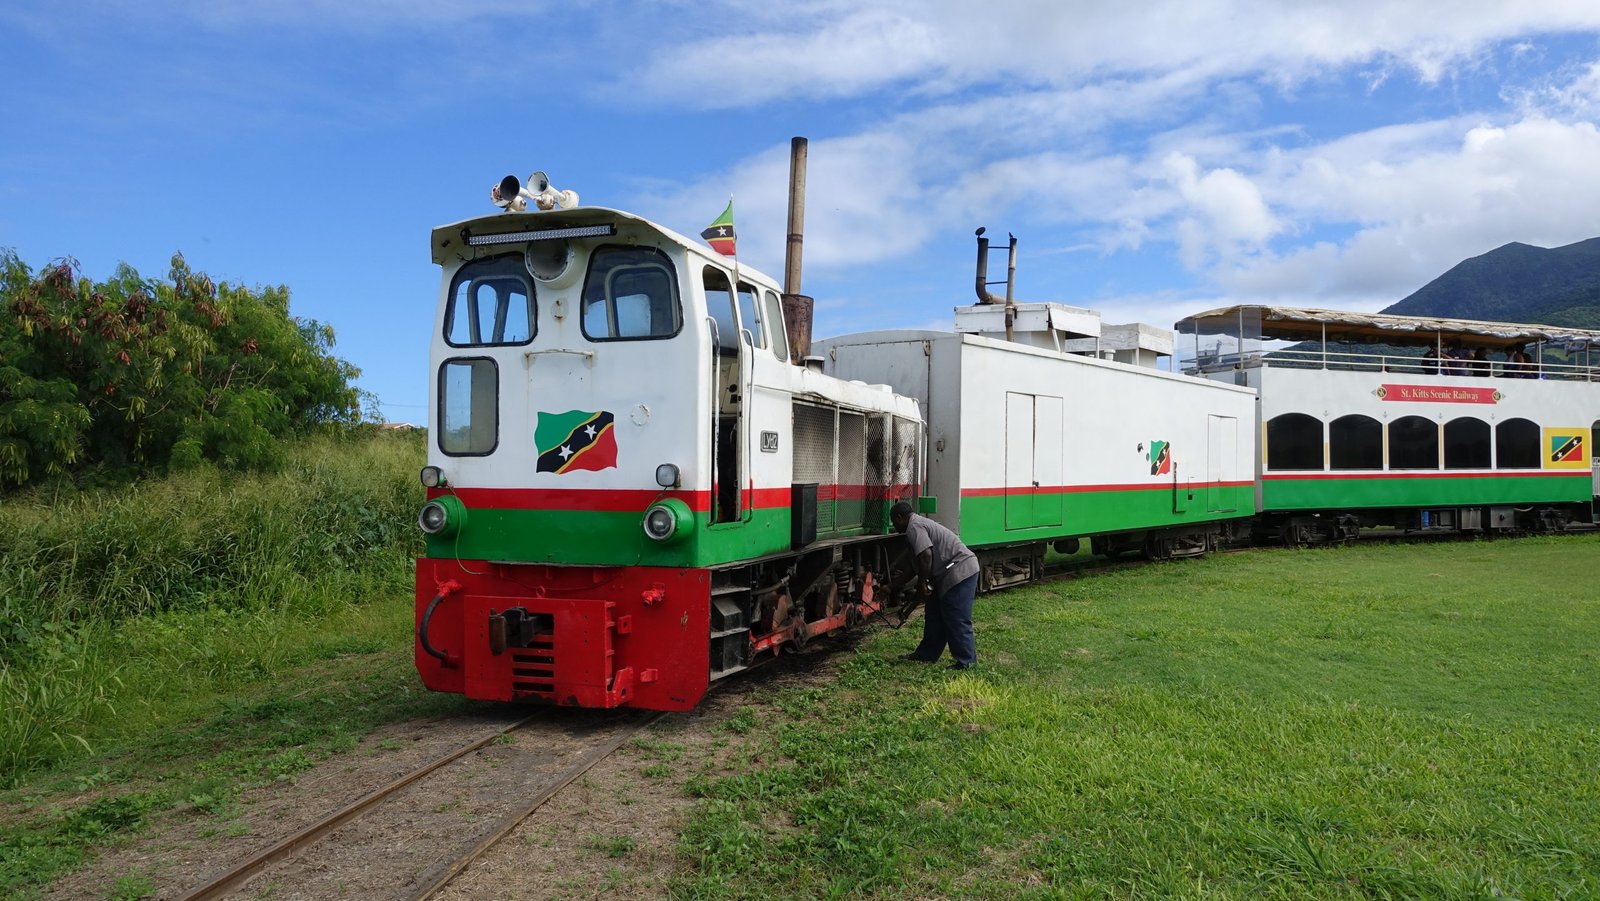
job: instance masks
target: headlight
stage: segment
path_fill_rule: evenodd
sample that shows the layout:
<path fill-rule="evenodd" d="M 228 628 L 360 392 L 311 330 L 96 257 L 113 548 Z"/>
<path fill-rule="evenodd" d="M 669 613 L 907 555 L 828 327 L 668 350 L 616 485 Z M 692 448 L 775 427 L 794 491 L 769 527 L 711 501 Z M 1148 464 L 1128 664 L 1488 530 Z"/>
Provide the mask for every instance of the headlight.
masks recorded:
<path fill-rule="evenodd" d="M 421 483 L 424 487 L 431 488 L 437 487 L 443 483 L 443 477 L 441 469 L 435 466 L 426 466 L 421 470 L 420 477 Z"/>
<path fill-rule="evenodd" d="M 426 534 L 445 537 L 455 534 L 465 525 L 467 511 L 458 499 L 452 496 L 447 496 L 430 501 L 421 508 L 418 518 L 419 526 Z"/>
<path fill-rule="evenodd" d="M 646 511 L 642 523 L 645 534 L 653 540 L 664 543 L 676 540 L 688 533 L 693 522 L 693 517 L 686 504 L 680 500 L 669 499 L 653 505 Z"/>
<path fill-rule="evenodd" d="M 655 478 L 659 486 L 663 488 L 673 488 L 679 485 L 680 472 L 678 466 L 671 463 L 664 463 L 657 466 L 655 472 Z"/>

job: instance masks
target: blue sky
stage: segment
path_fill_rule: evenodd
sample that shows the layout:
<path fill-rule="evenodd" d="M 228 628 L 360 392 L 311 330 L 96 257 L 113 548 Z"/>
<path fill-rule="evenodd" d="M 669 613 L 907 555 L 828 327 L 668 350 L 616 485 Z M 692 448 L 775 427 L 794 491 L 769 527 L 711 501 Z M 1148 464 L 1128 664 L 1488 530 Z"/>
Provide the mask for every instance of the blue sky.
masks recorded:
<path fill-rule="evenodd" d="M 7 3 L 0 7 L 0 241 L 34 267 L 68 254 L 99 279 L 124 260 L 148 276 L 164 275 L 174 251 L 220 281 L 290 286 L 294 314 L 327 322 L 391 420 L 420 422 L 425 414 L 428 339 L 439 282 L 427 250 L 430 227 L 492 211 L 486 191 L 501 175 L 541 169 L 590 204 L 628 209 L 694 235 L 734 196 L 743 263 L 781 274 L 789 137 L 811 140 L 804 291 L 817 297 L 817 335 L 887 327 L 949 327 L 951 307 L 971 301 L 974 228 L 1019 235 L 1018 298 L 1087 305 L 1111 320 L 1170 324 L 1187 313 L 1235 302 L 1276 302 L 1364 310 L 1387 307 L 1459 261 L 1511 241 L 1554 247 L 1600 234 L 1600 4 L 1588 0 L 1437 0 L 1049 2 L 958 2 L 699 0 L 684 2 L 353 0 Z"/>

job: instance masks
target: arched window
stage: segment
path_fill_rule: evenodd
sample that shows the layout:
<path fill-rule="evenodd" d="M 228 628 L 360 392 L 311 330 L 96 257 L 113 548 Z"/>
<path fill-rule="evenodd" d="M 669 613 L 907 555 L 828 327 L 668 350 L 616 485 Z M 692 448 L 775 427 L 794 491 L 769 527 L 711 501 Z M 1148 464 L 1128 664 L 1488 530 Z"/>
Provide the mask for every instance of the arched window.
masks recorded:
<path fill-rule="evenodd" d="M 1418 416 L 1407 416 L 1396 420 L 1389 425 L 1389 469 L 1402 470 L 1429 470 L 1438 469 L 1438 448 L 1439 436 L 1437 426 L 1432 420 Z"/>
<path fill-rule="evenodd" d="M 1486 469 L 1490 467 L 1490 428 L 1487 422 L 1471 417 L 1463 417 L 1447 422 L 1444 429 L 1445 447 L 1445 469 Z"/>
<path fill-rule="evenodd" d="M 1541 469 L 1540 438 L 1540 427 L 1528 419 L 1515 418 L 1504 421 L 1497 426 L 1495 438 L 1497 469 Z"/>
<path fill-rule="evenodd" d="M 1321 421 L 1309 415 L 1298 413 L 1286 413 L 1273 418 L 1267 422 L 1267 470 L 1323 470 L 1323 429 Z"/>
<path fill-rule="evenodd" d="M 1382 424 L 1377 420 L 1364 415 L 1353 414 L 1337 418 L 1329 424 L 1329 449 L 1331 469 L 1336 470 L 1370 469 L 1374 470 L 1383 469 Z"/>

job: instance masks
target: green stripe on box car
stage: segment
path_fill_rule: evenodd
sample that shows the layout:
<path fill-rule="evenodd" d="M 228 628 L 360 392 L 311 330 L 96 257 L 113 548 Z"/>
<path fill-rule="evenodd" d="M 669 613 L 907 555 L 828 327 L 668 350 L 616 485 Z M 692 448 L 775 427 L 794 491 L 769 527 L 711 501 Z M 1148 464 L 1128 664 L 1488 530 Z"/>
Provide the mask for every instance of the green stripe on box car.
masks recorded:
<path fill-rule="evenodd" d="M 1062 504 L 1061 524 L 1015 529 L 1005 529 L 1006 498 L 1002 495 L 962 496 L 960 511 L 960 532 L 963 542 L 970 546 L 1164 527 L 1242 517 L 1254 516 L 1254 485 L 1196 486 L 1183 512 L 1174 512 L 1174 491 L 1170 484 L 1158 488 L 1127 490 L 1041 492 L 1035 499 L 1059 498 Z M 1222 508 L 1217 512 L 1208 512 L 1208 508 Z"/>

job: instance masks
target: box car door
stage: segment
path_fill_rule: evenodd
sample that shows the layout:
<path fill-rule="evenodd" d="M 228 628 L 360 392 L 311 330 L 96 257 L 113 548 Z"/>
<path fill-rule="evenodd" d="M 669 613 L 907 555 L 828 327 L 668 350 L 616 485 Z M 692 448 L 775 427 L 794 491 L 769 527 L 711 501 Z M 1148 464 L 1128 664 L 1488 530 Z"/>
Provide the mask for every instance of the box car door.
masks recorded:
<path fill-rule="evenodd" d="M 1062 496 L 1059 490 L 1063 480 L 1063 398 L 1008 392 L 1006 411 L 1006 484 L 1005 529 L 1019 529 L 1060 525 L 1062 521 Z"/>
<path fill-rule="evenodd" d="M 1232 489 L 1225 484 L 1234 480 L 1234 463 L 1237 451 L 1237 420 L 1233 417 L 1211 415 L 1208 419 L 1208 434 L 1206 484 L 1207 513 L 1232 512 L 1235 508 Z"/>
<path fill-rule="evenodd" d="M 1056 526 L 1062 523 L 1063 496 L 1061 490 L 1064 483 L 1063 464 L 1063 398 L 1049 396 L 1036 396 L 1034 402 L 1034 471 L 1033 526 Z"/>
<path fill-rule="evenodd" d="M 1033 526 L 1033 503 L 1035 482 L 1033 476 L 1034 434 L 1034 396 L 1007 391 L 1005 425 L 1005 528 L 1009 530 L 1027 528 Z"/>

